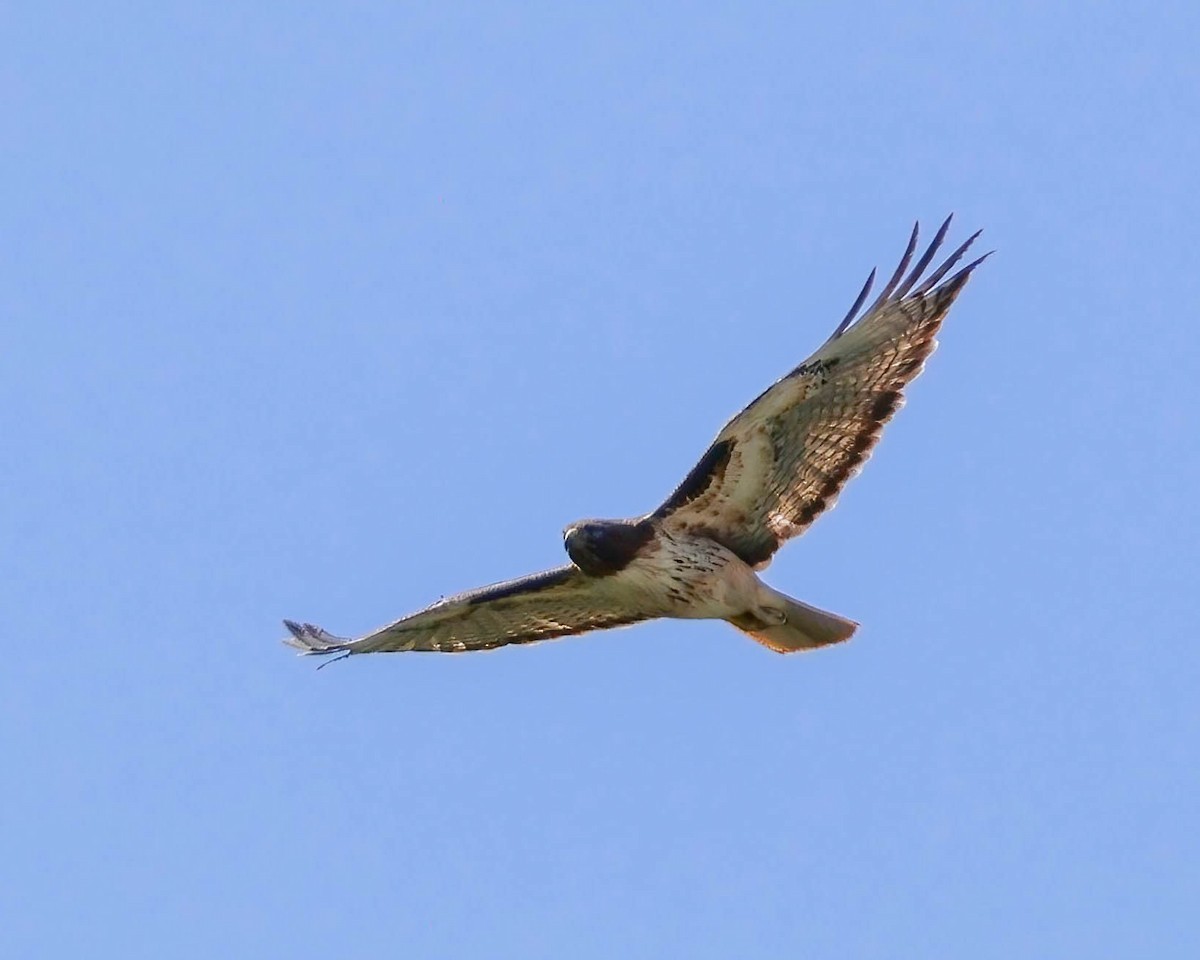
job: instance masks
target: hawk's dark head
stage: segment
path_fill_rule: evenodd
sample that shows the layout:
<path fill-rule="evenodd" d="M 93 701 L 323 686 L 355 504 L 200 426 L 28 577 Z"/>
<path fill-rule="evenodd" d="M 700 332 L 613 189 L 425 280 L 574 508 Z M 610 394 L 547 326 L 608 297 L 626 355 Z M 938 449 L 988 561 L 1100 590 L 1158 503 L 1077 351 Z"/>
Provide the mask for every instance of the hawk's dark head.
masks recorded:
<path fill-rule="evenodd" d="M 564 545 L 571 559 L 582 571 L 593 576 L 603 576 L 617 572 L 624 568 L 654 536 L 654 528 L 650 521 L 610 520 L 585 520 L 569 525 L 564 531 Z"/>

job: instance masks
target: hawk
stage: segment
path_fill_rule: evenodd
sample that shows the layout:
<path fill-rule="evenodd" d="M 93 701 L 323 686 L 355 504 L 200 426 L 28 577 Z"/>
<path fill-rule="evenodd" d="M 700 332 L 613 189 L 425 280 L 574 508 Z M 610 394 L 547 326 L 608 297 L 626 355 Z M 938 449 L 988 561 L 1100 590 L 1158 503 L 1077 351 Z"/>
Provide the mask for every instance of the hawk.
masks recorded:
<path fill-rule="evenodd" d="M 949 227 L 949 217 L 910 271 L 920 227 L 915 225 L 900 264 L 873 303 L 859 314 L 876 277 L 873 270 L 848 313 L 821 347 L 729 421 L 681 484 L 655 511 L 632 519 L 578 521 L 564 528 L 564 545 L 571 562 L 557 568 L 451 596 L 357 639 L 338 638 L 311 624 L 283 621 L 291 635 L 283 641 L 305 654 L 352 654 L 400 651 L 460 652 L 484 650 L 622 626 L 657 618 L 722 619 L 770 649 L 784 654 L 848 640 L 858 623 L 794 599 L 769 587 L 757 576 L 784 542 L 801 534 L 828 508 L 869 456 L 884 426 L 901 405 L 903 388 L 917 376 L 936 345 L 935 335 L 954 301 L 985 254 L 948 276 L 980 233 L 974 234 L 925 277 Z"/>

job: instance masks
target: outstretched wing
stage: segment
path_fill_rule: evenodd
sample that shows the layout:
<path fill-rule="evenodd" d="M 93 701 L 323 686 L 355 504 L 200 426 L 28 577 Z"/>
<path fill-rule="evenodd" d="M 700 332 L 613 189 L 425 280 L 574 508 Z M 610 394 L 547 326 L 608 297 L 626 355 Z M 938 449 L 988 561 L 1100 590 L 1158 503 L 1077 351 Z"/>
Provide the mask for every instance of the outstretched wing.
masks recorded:
<path fill-rule="evenodd" d="M 899 266 L 875 302 L 854 322 L 875 278 L 873 270 L 852 308 L 827 342 L 811 357 L 762 394 L 723 428 L 714 443 L 672 496 L 655 513 L 667 531 L 689 531 L 710 536 L 753 565 L 765 564 L 784 541 L 803 532 L 820 513 L 832 506 L 841 490 L 870 454 L 886 422 L 902 404 L 902 389 L 921 372 L 924 361 L 936 347 L 935 334 L 956 297 L 984 255 L 944 280 L 978 235 L 973 235 L 923 281 L 922 276 L 941 245 L 950 224 L 948 217 L 917 264 L 906 274 L 919 237 L 916 225 Z"/>
<path fill-rule="evenodd" d="M 283 641 L 306 654 L 358 653 L 404 651 L 460 652 L 490 649 L 509 644 L 531 642 L 635 623 L 654 616 L 641 610 L 613 578 L 592 578 L 571 564 L 559 568 L 474 590 L 441 601 L 358 639 L 338 638 L 313 625 L 283 621 L 291 635 Z"/>

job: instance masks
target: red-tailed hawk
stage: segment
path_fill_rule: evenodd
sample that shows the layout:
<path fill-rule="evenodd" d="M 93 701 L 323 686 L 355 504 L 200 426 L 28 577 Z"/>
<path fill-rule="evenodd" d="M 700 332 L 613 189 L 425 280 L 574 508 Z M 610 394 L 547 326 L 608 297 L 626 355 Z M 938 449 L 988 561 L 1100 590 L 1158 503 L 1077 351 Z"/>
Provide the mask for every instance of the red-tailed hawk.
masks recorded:
<path fill-rule="evenodd" d="M 306 654 L 363 653 L 394 651 L 464 652 L 542 640 L 664 617 L 724 619 L 773 651 L 789 653 L 849 639 L 858 624 L 790 598 L 766 585 L 757 575 L 784 541 L 803 533 L 818 515 L 832 506 L 842 488 L 867 459 L 885 424 L 902 404 L 902 389 L 917 376 L 936 345 L 934 337 L 949 309 L 983 256 L 947 277 L 979 234 L 970 237 L 927 277 L 923 277 L 951 224 L 948 217 L 917 264 L 908 270 L 919 237 L 916 225 L 899 266 L 873 304 L 859 315 L 876 275 L 873 270 L 850 311 L 818 351 L 768 389 L 729 422 L 673 494 L 653 512 L 630 520 L 581 520 L 564 529 L 564 542 L 571 564 L 450 597 L 358 639 L 337 638 L 316 626 L 287 621 L 287 643 Z"/>

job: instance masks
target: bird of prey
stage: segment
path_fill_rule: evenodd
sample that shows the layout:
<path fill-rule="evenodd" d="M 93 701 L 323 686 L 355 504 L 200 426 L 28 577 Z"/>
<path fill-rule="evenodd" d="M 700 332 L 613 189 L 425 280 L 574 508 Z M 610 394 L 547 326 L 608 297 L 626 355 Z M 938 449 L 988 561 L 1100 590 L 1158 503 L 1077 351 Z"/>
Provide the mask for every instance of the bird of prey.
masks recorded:
<path fill-rule="evenodd" d="M 653 512 L 631 519 L 578 521 L 564 528 L 564 541 L 570 564 L 452 596 L 357 639 L 338 638 L 311 624 L 284 621 L 291 635 L 283 641 L 305 654 L 353 654 L 397 651 L 465 652 L 567 636 L 659 618 L 722 618 L 769 649 L 785 654 L 848 640 L 858 624 L 789 597 L 769 587 L 756 575 L 785 541 L 804 532 L 834 500 L 870 454 L 884 425 L 901 405 L 903 388 L 917 376 L 936 345 L 935 335 L 955 299 L 984 255 L 949 275 L 979 234 L 974 234 L 925 277 L 949 227 L 948 217 L 920 259 L 908 270 L 919 239 L 916 225 L 900 263 L 878 297 L 860 314 L 876 276 L 873 270 L 849 312 L 822 346 L 730 420 L 675 491 Z"/>

